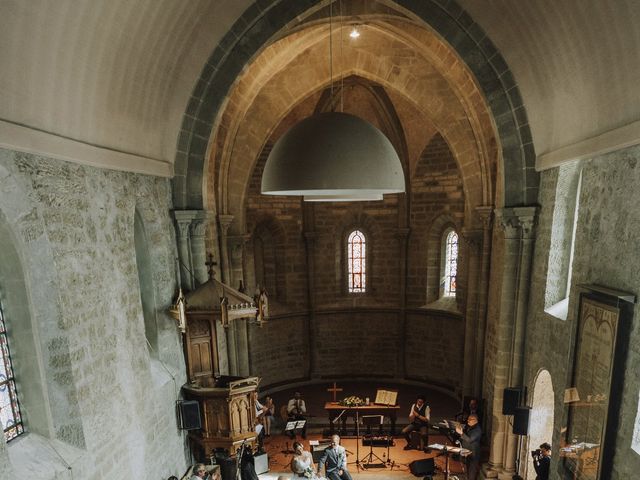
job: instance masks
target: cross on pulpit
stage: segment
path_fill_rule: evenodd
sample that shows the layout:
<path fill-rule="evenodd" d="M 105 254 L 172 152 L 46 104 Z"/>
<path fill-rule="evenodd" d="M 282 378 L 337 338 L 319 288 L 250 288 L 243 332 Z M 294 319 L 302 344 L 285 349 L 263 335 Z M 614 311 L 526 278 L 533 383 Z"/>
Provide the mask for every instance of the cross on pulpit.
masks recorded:
<path fill-rule="evenodd" d="M 328 388 L 327 391 L 333 393 L 333 402 L 335 403 L 337 400 L 336 396 L 337 392 L 342 392 L 343 390 L 343 388 L 338 388 L 335 382 L 334 381 L 332 388 Z"/>

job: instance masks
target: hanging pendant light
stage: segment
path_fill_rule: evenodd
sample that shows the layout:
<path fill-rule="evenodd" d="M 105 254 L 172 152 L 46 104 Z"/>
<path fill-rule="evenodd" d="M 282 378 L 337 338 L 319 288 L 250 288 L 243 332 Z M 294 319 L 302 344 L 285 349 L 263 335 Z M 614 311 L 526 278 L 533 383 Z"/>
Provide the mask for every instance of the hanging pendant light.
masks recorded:
<path fill-rule="evenodd" d="M 314 115 L 301 121 L 288 130 L 275 144 L 267 159 L 262 177 L 261 192 L 267 195 L 292 195 L 303 196 L 305 201 L 362 201 L 381 200 L 384 194 L 405 192 L 405 183 L 402 165 L 396 151 L 387 137 L 372 124 L 356 116 L 342 112 L 327 112 Z M 330 3 L 329 59 L 331 92 L 333 98 L 332 17 L 332 7 Z M 341 106 L 343 103 L 343 88 L 341 88 Z"/>
<path fill-rule="evenodd" d="M 383 133 L 371 124 L 353 115 L 337 112 L 329 112 L 308 117 L 295 125 L 276 142 L 267 160 L 262 178 L 262 193 L 272 195 L 303 195 L 306 201 L 334 201 L 381 200 L 383 194 L 404 192 L 405 188 L 402 166 L 396 152 L 391 143 Z"/>

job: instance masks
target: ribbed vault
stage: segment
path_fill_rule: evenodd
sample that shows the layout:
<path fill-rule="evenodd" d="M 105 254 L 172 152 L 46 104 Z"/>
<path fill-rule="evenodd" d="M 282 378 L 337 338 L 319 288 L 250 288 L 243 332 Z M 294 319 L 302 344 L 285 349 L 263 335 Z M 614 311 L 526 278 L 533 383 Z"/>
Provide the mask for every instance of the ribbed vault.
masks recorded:
<path fill-rule="evenodd" d="M 488 107 L 464 64 L 430 31 L 409 24 L 392 21 L 369 23 L 363 29 L 363 36 L 357 41 L 340 40 L 340 29 L 334 35 L 334 44 L 343 52 L 334 56 L 333 81 L 349 75 L 356 75 L 381 85 L 400 96 L 410 104 L 445 137 L 463 173 L 465 192 L 469 207 L 494 203 L 493 173 L 497 157 L 495 134 Z M 219 116 L 209 161 L 217 167 L 207 169 L 209 208 L 215 209 L 216 201 L 221 212 L 236 216 L 238 229 L 243 223 L 244 196 L 253 167 L 262 149 L 282 120 L 296 105 L 330 83 L 328 47 L 328 29 L 326 25 L 317 25 L 297 32 L 280 40 L 267 48 L 243 74 L 226 102 L 226 108 Z M 423 148 L 430 136 L 425 135 L 418 150 Z"/>

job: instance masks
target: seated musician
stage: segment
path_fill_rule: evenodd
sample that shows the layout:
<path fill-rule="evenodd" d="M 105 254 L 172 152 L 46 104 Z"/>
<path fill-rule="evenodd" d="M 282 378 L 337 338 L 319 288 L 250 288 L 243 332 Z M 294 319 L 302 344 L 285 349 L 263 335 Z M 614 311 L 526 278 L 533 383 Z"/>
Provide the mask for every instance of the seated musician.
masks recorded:
<path fill-rule="evenodd" d="M 460 437 L 462 447 L 471 451 L 471 454 L 466 458 L 467 474 L 467 478 L 470 480 L 476 480 L 480 469 L 480 444 L 482 435 L 482 431 L 479 422 L 478 416 L 475 414 L 469 414 L 465 428 L 461 426 L 456 427 L 456 431 Z"/>
<path fill-rule="evenodd" d="M 287 406 L 287 410 L 289 421 L 298 420 L 306 420 L 306 405 L 304 401 L 300 392 L 296 391 L 294 394 L 294 398 L 290 399 Z M 301 433 L 303 439 L 306 438 L 306 422 Z M 291 438 L 295 438 L 295 434 L 292 430 L 290 433 Z"/>
<path fill-rule="evenodd" d="M 252 394 L 255 406 L 256 416 L 255 431 L 257 435 L 258 451 L 263 451 L 263 442 L 265 434 L 264 423 L 265 422 L 264 418 L 268 408 L 260 403 L 258 399 L 257 391 L 253 391 Z"/>
<path fill-rule="evenodd" d="M 420 443 L 419 448 L 425 451 L 428 444 L 428 431 L 430 416 L 430 408 L 426 403 L 426 399 L 424 395 L 419 395 L 416 400 L 416 401 L 411 407 L 409 415 L 409 425 L 402 430 L 402 431 L 408 444 L 404 448 L 406 451 L 416 447 L 411 445 L 411 431 L 418 431 L 420 434 Z"/>

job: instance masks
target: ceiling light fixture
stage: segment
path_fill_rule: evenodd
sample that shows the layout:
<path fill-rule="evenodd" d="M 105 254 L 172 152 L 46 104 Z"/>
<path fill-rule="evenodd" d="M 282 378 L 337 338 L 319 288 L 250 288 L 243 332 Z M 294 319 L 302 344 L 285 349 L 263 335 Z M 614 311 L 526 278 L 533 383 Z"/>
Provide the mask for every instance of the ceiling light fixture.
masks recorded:
<path fill-rule="evenodd" d="M 311 116 L 297 123 L 277 140 L 267 159 L 262 177 L 261 193 L 268 195 L 288 195 L 303 196 L 304 200 L 313 202 L 330 201 L 362 201 L 381 200 L 384 194 L 405 192 L 405 182 L 403 168 L 397 153 L 389 139 L 374 125 L 356 116 L 342 112 L 326 112 Z M 329 55 L 331 99 L 333 97 L 333 81 L 332 4 L 330 4 Z"/>
<path fill-rule="evenodd" d="M 351 39 L 356 39 L 360 37 L 360 33 L 357 27 L 355 26 L 354 26 L 351 31 L 349 35 Z"/>

